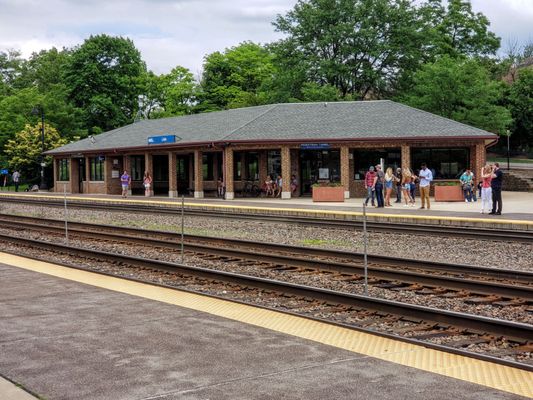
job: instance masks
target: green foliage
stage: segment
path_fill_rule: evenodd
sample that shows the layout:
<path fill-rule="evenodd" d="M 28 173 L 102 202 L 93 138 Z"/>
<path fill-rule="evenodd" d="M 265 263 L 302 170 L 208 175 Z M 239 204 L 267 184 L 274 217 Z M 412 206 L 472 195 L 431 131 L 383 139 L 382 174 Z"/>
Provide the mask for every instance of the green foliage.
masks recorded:
<path fill-rule="evenodd" d="M 335 0 L 299 0 L 295 7 L 284 16 L 279 16 L 274 24 L 277 31 L 287 34 L 288 38 L 281 40 L 275 48 L 279 55 L 276 59 L 279 71 L 287 71 L 292 65 L 301 64 L 305 71 L 305 81 L 337 88 L 343 98 L 350 97 L 364 99 L 370 97 L 377 97 L 394 90 L 403 74 L 415 68 L 421 57 L 422 44 L 424 39 L 421 30 L 421 23 L 415 10 L 407 0 L 357 0 L 353 1 Z"/>
<path fill-rule="evenodd" d="M 9 166 L 13 169 L 19 169 L 22 174 L 27 177 L 36 176 L 40 167 L 42 146 L 41 137 L 41 125 L 39 124 L 33 126 L 28 124 L 21 131 L 17 132 L 14 138 L 9 140 L 5 147 L 5 152 Z M 44 147 L 45 151 L 51 150 L 67 143 L 67 140 L 61 137 L 56 129 L 49 125 L 45 124 Z M 45 156 L 44 161 L 49 165 L 52 161 L 52 156 Z"/>
<path fill-rule="evenodd" d="M 521 69 L 517 74 L 517 79 L 510 88 L 507 98 L 508 106 L 514 121 L 512 128 L 512 139 L 514 143 L 524 147 L 526 151 L 533 149 L 533 69 Z"/>
<path fill-rule="evenodd" d="M 398 99 L 412 106 L 486 130 L 501 134 L 505 132 L 511 121 L 509 111 L 498 104 L 502 95 L 503 83 L 491 81 L 487 70 L 475 60 L 454 60 L 448 56 L 444 56 L 436 62 L 424 65 L 414 76 L 414 87 Z"/>
<path fill-rule="evenodd" d="M 200 99 L 206 103 L 202 106 L 209 109 L 226 109 L 261 104 L 261 96 L 260 92 L 263 85 L 270 80 L 274 72 L 274 67 L 272 63 L 272 56 L 266 48 L 251 42 L 245 42 L 237 46 L 227 49 L 223 53 L 219 52 L 211 53 L 205 57 L 204 68 L 201 85 L 202 91 Z"/>
<path fill-rule="evenodd" d="M 450 57 L 471 56 L 481 56 L 494 55 L 500 46 L 500 39 L 493 33 L 488 30 L 490 24 L 487 18 L 481 13 L 473 13 L 470 0 L 449 0 L 446 8 L 442 4 L 442 0 L 429 0 L 420 7 L 419 12 L 425 24 L 424 32 L 427 39 L 427 50 L 429 56 L 449 55 Z"/>
<path fill-rule="evenodd" d="M 69 90 L 69 94 L 76 107 L 82 108 L 85 112 L 86 125 L 92 133 L 97 128 L 106 131 L 132 122 L 138 107 L 138 97 L 140 93 L 140 81 L 146 69 L 140 54 L 131 40 L 119 37 L 112 37 L 105 35 L 92 36 L 72 52 L 65 74 L 65 82 Z"/>

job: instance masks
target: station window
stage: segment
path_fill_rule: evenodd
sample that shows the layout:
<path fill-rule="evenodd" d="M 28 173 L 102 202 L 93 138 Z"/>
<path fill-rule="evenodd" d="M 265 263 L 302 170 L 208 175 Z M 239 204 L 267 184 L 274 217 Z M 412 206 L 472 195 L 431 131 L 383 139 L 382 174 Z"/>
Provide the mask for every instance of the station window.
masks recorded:
<path fill-rule="evenodd" d="M 69 159 L 59 159 L 58 162 L 58 180 L 61 181 L 68 181 L 70 180 L 69 175 Z"/>
<path fill-rule="evenodd" d="M 267 166 L 268 174 L 274 178 L 281 174 L 281 154 L 279 150 L 274 150 L 276 151 L 268 151 L 267 154 Z"/>
<path fill-rule="evenodd" d="M 470 163 L 470 153 L 469 148 L 411 148 L 411 165 L 413 170 L 417 171 L 422 163 L 426 163 L 428 167 L 433 173 L 435 179 L 458 179 L 462 173 Z"/>
<path fill-rule="evenodd" d="M 104 181 L 104 166 L 105 158 L 101 156 L 97 156 L 99 157 L 90 158 L 90 180 L 93 181 Z"/>
<path fill-rule="evenodd" d="M 259 179 L 258 174 L 258 153 L 256 152 L 247 152 L 246 155 L 247 175 L 247 179 L 250 180 L 257 180 Z"/>
<path fill-rule="evenodd" d="M 135 155 L 130 157 L 131 173 L 131 177 L 132 181 L 141 181 L 143 178 L 144 174 L 145 156 L 143 155 Z"/>
<path fill-rule="evenodd" d="M 380 163 L 382 158 L 385 172 L 387 168 L 391 167 L 395 171 L 397 167 L 401 167 L 401 148 L 386 148 L 384 149 L 357 149 L 353 151 L 354 165 L 354 179 L 359 181 L 363 179 L 370 166 L 374 166 Z"/>
<path fill-rule="evenodd" d="M 214 154 L 212 153 L 207 153 L 202 155 L 202 164 L 203 176 L 203 180 L 207 181 L 211 181 L 214 179 L 213 176 L 214 158 Z"/>
<path fill-rule="evenodd" d="M 234 180 L 239 182 L 242 178 L 242 153 L 240 152 L 234 152 L 233 156 L 234 162 Z"/>

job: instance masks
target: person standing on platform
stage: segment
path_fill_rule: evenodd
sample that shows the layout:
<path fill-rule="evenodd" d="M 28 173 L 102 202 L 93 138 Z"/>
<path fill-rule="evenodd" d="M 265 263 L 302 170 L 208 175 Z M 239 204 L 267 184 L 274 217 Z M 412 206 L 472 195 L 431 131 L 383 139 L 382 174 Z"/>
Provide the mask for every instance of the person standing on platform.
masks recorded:
<path fill-rule="evenodd" d="M 383 208 L 384 206 L 383 189 L 385 179 L 385 175 L 381 168 L 381 165 L 377 164 L 376 168 L 375 191 L 376 199 L 378 208 Z"/>
<path fill-rule="evenodd" d="M 125 198 L 127 197 L 130 185 L 131 185 L 131 176 L 126 172 L 128 171 L 124 171 L 124 172 L 120 179 L 121 179 L 122 193 L 122 197 Z"/>
<path fill-rule="evenodd" d="M 15 188 L 15 192 L 18 192 L 18 190 L 20 182 L 20 173 L 17 171 L 19 170 L 15 170 L 12 176 L 12 178 Z"/>
<path fill-rule="evenodd" d="M 463 193 L 464 198 L 465 202 L 471 202 L 473 199 L 473 186 L 474 182 L 473 179 L 474 175 L 471 172 L 470 168 L 466 168 L 465 172 L 461 175 L 460 180 L 462 185 Z"/>
<path fill-rule="evenodd" d="M 495 215 L 501 215 L 502 211 L 502 195 L 501 193 L 502 189 L 503 173 L 499 166 L 499 162 L 495 162 L 493 167 L 492 174 L 491 188 L 492 192 L 492 211 L 488 214 Z"/>
<path fill-rule="evenodd" d="M 145 195 L 146 197 L 150 197 L 151 196 L 151 192 L 152 182 L 153 180 L 149 172 L 146 171 L 144 175 L 143 184 L 145 188 Z"/>
<path fill-rule="evenodd" d="M 375 196 L 374 187 L 376 175 L 375 171 L 373 166 L 370 166 L 368 171 L 366 172 L 365 177 L 365 188 L 367 191 L 367 196 L 365 200 L 365 204 L 368 205 L 368 202 L 370 198 L 371 200 L 371 205 L 375 207 L 375 203 L 374 196 Z"/>
<path fill-rule="evenodd" d="M 401 203 L 402 182 L 402 173 L 401 168 L 397 168 L 396 171 L 395 175 L 396 189 L 396 199 L 395 203 Z"/>
<path fill-rule="evenodd" d="M 492 210 L 492 191 L 491 187 L 492 175 L 492 168 L 490 165 L 486 165 L 481 171 L 481 176 L 482 180 L 481 185 L 482 185 L 481 190 L 481 201 L 482 205 L 481 209 L 481 213 L 484 214 L 485 210 L 485 205 L 487 210 Z"/>
<path fill-rule="evenodd" d="M 421 169 L 418 176 L 420 180 L 419 186 L 420 192 L 421 201 L 421 205 L 420 209 L 426 209 L 424 208 L 430 209 L 430 200 L 429 196 L 430 190 L 430 183 L 433 179 L 432 171 L 428 169 L 426 164 L 424 162 L 421 166 Z"/>
<path fill-rule="evenodd" d="M 392 171 L 392 168 L 388 167 L 386 171 L 385 176 L 385 206 L 387 207 L 391 207 L 390 200 L 395 178 Z"/>

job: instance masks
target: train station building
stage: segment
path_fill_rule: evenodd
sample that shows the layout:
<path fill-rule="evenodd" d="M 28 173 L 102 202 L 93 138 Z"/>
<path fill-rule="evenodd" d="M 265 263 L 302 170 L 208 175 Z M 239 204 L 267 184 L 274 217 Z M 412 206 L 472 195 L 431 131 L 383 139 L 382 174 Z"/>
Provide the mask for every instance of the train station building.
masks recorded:
<path fill-rule="evenodd" d="M 312 184 L 331 182 L 344 187 L 345 198 L 361 196 L 364 192 L 363 178 L 370 165 L 382 164 L 386 167 L 409 167 L 416 171 L 424 161 L 433 170 L 435 180 L 457 179 L 465 168 L 470 167 L 477 173 L 485 163 L 486 147 L 498 141 L 495 134 L 391 101 L 386 100 L 325 103 L 300 103 L 276 104 L 152 120 L 144 120 L 66 145 L 48 152 L 54 159 L 54 191 L 78 193 L 121 194 L 120 177 L 125 169 L 132 177 L 132 191 L 133 195 L 144 193 L 142 183 L 144 172 L 149 171 L 153 177 L 153 194 L 173 197 L 184 195 L 197 198 L 215 196 L 219 178 L 225 183 L 227 200 L 243 193 L 250 182 L 261 187 L 269 175 L 283 178 L 281 198 L 311 195 Z M 298 183 L 297 192 L 291 193 L 290 182 L 293 175 Z"/>

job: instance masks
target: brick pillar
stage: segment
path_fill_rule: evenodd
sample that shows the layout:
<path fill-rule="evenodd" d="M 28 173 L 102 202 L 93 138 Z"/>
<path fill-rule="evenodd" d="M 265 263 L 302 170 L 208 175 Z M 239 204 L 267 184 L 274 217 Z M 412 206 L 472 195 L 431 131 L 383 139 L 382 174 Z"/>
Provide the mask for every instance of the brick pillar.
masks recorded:
<path fill-rule="evenodd" d="M 85 183 L 86 181 L 88 186 L 91 179 L 91 161 L 90 157 L 85 157 Z M 87 185 L 87 193 L 89 189 L 89 188 Z M 84 192 L 86 191 L 84 187 Z"/>
<path fill-rule="evenodd" d="M 153 179 L 153 158 L 151 153 L 146 152 L 145 155 L 145 170 L 143 173 L 143 177 L 145 172 L 149 172 L 152 177 L 152 181 Z M 153 185 L 154 187 L 153 181 L 152 183 L 150 192 L 150 196 L 154 196 L 154 190 Z"/>
<path fill-rule="evenodd" d="M 69 177 L 70 181 L 69 184 L 69 188 L 67 188 L 70 192 L 71 193 L 79 193 L 79 159 L 72 159 L 71 157 L 69 164 Z M 55 168 L 55 164 L 54 162 L 54 166 Z"/>
<path fill-rule="evenodd" d="M 203 167 L 202 169 L 203 161 L 203 155 L 202 151 L 196 150 L 194 152 L 194 198 L 204 198 L 203 185 Z"/>
<path fill-rule="evenodd" d="M 169 167 L 168 165 L 169 173 L 169 192 L 168 194 L 170 198 L 177 197 L 177 166 L 176 153 L 172 152 L 168 152 L 168 157 Z"/>
<path fill-rule="evenodd" d="M 53 178 L 54 192 L 58 192 L 59 190 L 58 185 L 57 187 L 58 175 L 58 170 L 57 166 L 58 160 L 55 158 L 54 157 L 52 162 L 53 168 Z"/>
<path fill-rule="evenodd" d="M 289 147 L 285 146 L 281 148 L 281 173 L 283 181 L 282 186 L 282 190 L 281 199 L 290 199 L 291 197 L 290 183 L 291 171 L 291 160 L 290 151 Z"/>
<path fill-rule="evenodd" d="M 225 147 L 224 152 L 223 169 L 224 167 L 224 180 L 226 188 L 226 199 L 230 200 L 234 199 L 234 168 L 233 149 L 230 147 Z"/>
<path fill-rule="evenodd" d="M 341 183 L 344 188 L 344 198 L 347 199 L 350 197 L 350 173 L 349 150 L 348 146 L 342 146 L 340 149 L 340 161 L 341 179 Z"/>
<path fill-rule="evenodd" d="M 475 176 L 476 182 L 481 180 L 481 171 L 485 164 L 486 153 L 484 143 L 479 143 L 470 147 L 470 158 L 471 158 L 470 162 L 472 170 Z"/>
<path fill-rule="evenodd" d="M 408 145 L 401 145 L 401 162 L 402 168 L 411 168 L 411 157 L 410 146 Z"/>
<path fill-rule="evenodd" d="M 299 150 L 293 149 L 292 149 L 290 155 L 291 153 L 291 176 L 288 178 L 292 179 L 293 174 L 296 178 L 298 182 L 299 186 L 297 189 L 295 194 L 293 194 L 291 189 L 291 198 L 294 197 L 300 197 L 301 184 L 300 173 L 300 165 Z M 290 185 L 290 180 L 289 183 Z"/>
<path fill-rule="evenodd" d="M 104 163 L 104 177 L 105 193 L 108 194 L 113 194 L 112 187 L 112 180 L 111 176 L 112 168 L 112 158 L 108 156 L 106 156 Z"/>
<path fill-rule="evenodd" d="M 259 153 L 258 168 L 258 173 L 259 187 L 260 187 L 265 183 L 268 173 L 267 151 L 260 151 Z"/>

